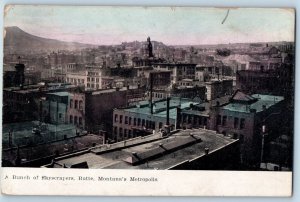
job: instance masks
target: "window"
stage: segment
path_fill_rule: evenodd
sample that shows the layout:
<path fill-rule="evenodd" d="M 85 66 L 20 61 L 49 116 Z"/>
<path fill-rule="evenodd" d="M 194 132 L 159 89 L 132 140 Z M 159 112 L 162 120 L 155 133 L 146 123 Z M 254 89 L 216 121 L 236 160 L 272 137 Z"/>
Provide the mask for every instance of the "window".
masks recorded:
<path fill-rule="evenodd" d="M 142 119 L 138 118 L 138 126 L 142 125 L 141 124 L 141 120 Z"/>
<path fill-rule="evenodd" d="M 218 115 L 217 120 L 217 125 L 221 125 L 221 115 Z"/>
<path fill-rule="evenodd" d="M 198 117 L 194 116 L 193 124 L 196 125 L 198 121 Z"/>
<path fill-rule="evenodd" d="M 120 123 L 122 123 L 123 119 L 123 115 L 120 115 Z"/>
<path fill-rule="evenodd" d="M 156 123 L 157 122 L 152 122 L 152 129 L 155 129 Z"/>
<path fill-rule="evenodd" d="M 83 101 L 81 99 L 79 102 L 79 109 L 81 109 L 82 111 L 83 107 Z"/>
<path fill-rule="evenodd" d="M 117 127 L 114 127 L 114 135 L 117 135 Z"/>
<path fill-rule="evenodd" d="M 114 122 L 115 121 L 117 124 L 118 120 L 118 114 L 115 114 Z"/>
<path fill-rule="evenodd" d="M 79 123 L 76 121 L 78 121 L 78 117 L 76 115 L 74 118 L 74 124 L 75 124 Z"/>
<path fill-rule="evenodd" d="M 227 122 L 227 116 L 223 116 L 222 125 L 222 126 L 226 126 Z"/>
<path fill-rule="evenodd" d="M 78 107 L 78 100 L 75 100 L 74 108 L 77 109 Z"/>
<path fill-rule="evenodd" d="M 127 129 L 124 129 L 124 137 L 127 138 Z"/>
<path fill-rule="evenodd" d="M 70 99 L 70 108 L 73 108 L 73 99 Z"/>
<path fill-rule="evenodd" d="M 234 120 L 234 128 L 237 129 L 238 127 L 238 125 L 239 119 L 235 117 Z"/>
<path fill-rule="evenodd" d="M 129 125 L 131 125 L 131 122 L 132 118 L 130 116 L 129 118 Z"/>
<path fill-rule="evenodd" d="M 69 123 L 73 124 L 73 116 L 71 115 L 70 114 Z"/>
<path fill-rule="evenodd" d="M 134 123 L 133 123 L 135 127 L 136 125 L 136 118 L 134 118 Z"/>
<path fill-rule="evenodd" d="M 99 78 L 96 78 L 96 82 L 98 83 L 99 82 Z"/>
<path fill-rule="evenodd" d="M 205 116 L 203 119 L 203 125 L 206 126 L 207 124 L 207 118 Z"/>
<path fill-rule="evenodd" d="M 121 128 L 119 128 L 119 136 L 123 136 L 123 129 Z"/>
<path fill-rule="evenodd" d="M 145 126 L 145 121 L 146 120 L 142 119 L 142 126 Z"/>
<path fill-rule="evenodd" d="M 129 117 L 125 116 L 125 124 L 128 124 L 128 118 Z"/>
<path fill-rule="evenodd" d="M 201 125 L 202 125 L 202 117 L 200 116 L 198 120 L 198 124 Z"/>
<path fill-rule="evenodd" d="M 59 119 L 63 118 L 62 117 L 62 114 L 60 112 L 59 114 Z"/>
<path fill-rule="evenodd" d="M 132 131 L 130 130 L 128 130 L 128 137 L 131 138 L 132 136 Z"/>
<path fill-rule="evenodd" d="M 245 119 L 243 118 L 241 118 L 240 123 L 240 129 L 244 129 L 245 127 Z"/>
<path fill-rule="evenodd" d="M 79 117 L 79 125 L 82 125 L 82 117 Z"/>
<path fill-rule="evenodd" d="M 192 120 L 192 118 L 189 114 L 188 119 L 188 124 L 191 124 Z"/>
<path fill-rule="evenodd" d="M 87 79 L 88 83 L 90 81 L 90 77 L 88 77 Z"/>

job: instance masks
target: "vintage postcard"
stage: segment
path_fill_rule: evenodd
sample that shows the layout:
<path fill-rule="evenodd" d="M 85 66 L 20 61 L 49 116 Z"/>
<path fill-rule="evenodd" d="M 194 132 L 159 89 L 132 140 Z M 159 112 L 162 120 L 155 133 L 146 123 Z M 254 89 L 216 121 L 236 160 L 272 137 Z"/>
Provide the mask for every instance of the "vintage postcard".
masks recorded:
<path fill-rule="evenodd" d="M 294 112 L 295 50 L 295 10 L 284 8 L 237 8 L 81 6 L 27 5 L 6 5 L 4 13 L 3 81 L 2 90 L 2 152 L 1 189 L 3 194 L 24 195 L 104 195 L 159 196 L 292 196 Z"/>

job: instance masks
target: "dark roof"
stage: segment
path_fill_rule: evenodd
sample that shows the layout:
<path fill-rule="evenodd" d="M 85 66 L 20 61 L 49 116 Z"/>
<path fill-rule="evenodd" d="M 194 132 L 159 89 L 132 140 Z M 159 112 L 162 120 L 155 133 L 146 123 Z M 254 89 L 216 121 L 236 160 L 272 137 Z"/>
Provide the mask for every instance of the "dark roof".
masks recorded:
<path fill-rule="evenodd" d="M 239 90 L 237 90 L 233 95 L 231 99 L 231 102 L 249 103 L 249 104 L 254 102 L 257 101 L 257 98 L 255 98 L 251 96 L 246 94 Z"/>

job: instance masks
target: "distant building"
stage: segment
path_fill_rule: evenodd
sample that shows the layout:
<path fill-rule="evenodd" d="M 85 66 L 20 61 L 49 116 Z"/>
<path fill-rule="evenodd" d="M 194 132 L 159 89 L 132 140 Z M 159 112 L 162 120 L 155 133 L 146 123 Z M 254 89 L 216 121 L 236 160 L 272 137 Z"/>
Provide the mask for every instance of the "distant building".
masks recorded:
<path fill-rule="evenodd" d="M 282 95 L 286 96 L 291 97 L 293 93 L 293 87 L 294 65 L 282 64 L 281 66 L 273 70 L 261 71 L 249 71 L 251 70 L 238 71 L 236 76 L 237 88 L 249 94 L 257 93 L 264 94 Z"/>
<path fill-rule="evenodd" d="M 202 85 L 203 86 L 199 86 L 181 87 L 176 87 L 161 89 L 163 88 L 158 89 L 154 89 L 152 92 L 152 98 L 153 100 L 157 100 L 169 97 L 176 97 L 187 98 L 199 101 L 202 101 L 206 99 L 206 87 Z M 150 98 L 150 92 L 148 92 L 148 98 Z"/>
<path fill-rule="evenodd" d="M 214 100 L 214 99 L 222 97 L 226 95 L 231 95 L 233 92 L 233 80 L 231 79 L 225 79 L 221 80 L 212 80 L 209 82 L 207 82 L 205 83 L 206 87 L 206 96 L 207 100 Z"/>
<path fill-rule="evenodd" d="M 176 83 L 181 80 L 184 79 L 195 79 L 195 74 L 196 64 L 184 63 L 156 63 L 154 66 L 155 69 L 160 70 L 169 70 L 172 72 L 171 77 L 171 79 L 172 83 Z"/>
<path fill-rule="evenodd" d="M 67 72 L 66 75 L 66 83 L 68 83 L 72 84 L 76 86 L 87 86 L 87 78 L 86 71 L 80 71 L 76 72 Z"/>

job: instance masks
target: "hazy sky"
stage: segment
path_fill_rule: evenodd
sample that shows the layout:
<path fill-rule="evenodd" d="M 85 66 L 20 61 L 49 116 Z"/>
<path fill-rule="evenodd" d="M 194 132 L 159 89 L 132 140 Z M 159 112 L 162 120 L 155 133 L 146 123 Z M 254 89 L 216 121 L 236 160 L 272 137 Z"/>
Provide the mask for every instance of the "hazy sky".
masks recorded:
<path fill-rule="evenodd" d="M 190 7 L 186 8 L 156 7 L 96 7 L 88 6 L 84 7 L 44 6 L 15 6 L 8 9 L 4 19 L 4 26 L 17 26 L 29 33 L 38 36 L 66 41 L 73 41 L 94 44 L 118 44 L 125 41 L 144 41 L 148 35 L 153 40 L 160 41 L 169 45 L 186 45 L 249 42 L 290 41 L 294 41 L 294 11 L 286 9 L 239 9 L 231 8 L 226 21 L 222 24 L 228 9 L 216 8 L 200 8 Z"/>

